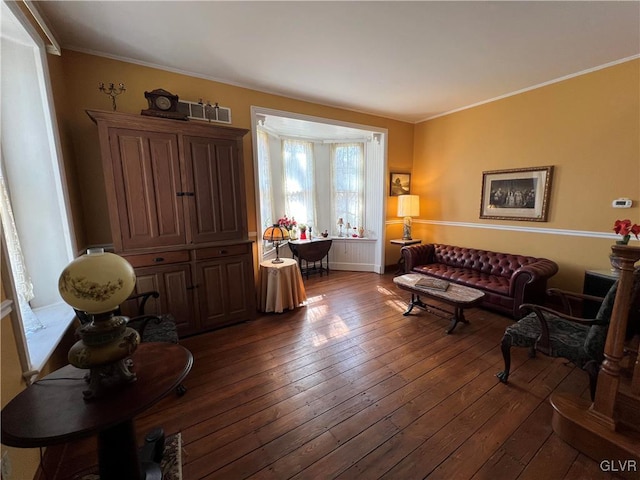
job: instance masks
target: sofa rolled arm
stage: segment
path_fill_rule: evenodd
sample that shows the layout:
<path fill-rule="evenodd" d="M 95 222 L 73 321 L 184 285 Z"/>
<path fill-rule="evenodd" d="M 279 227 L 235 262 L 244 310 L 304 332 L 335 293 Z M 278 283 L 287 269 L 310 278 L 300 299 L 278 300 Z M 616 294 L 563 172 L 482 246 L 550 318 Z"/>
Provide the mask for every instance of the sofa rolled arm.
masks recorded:
<path fill-rule="evenodd" d="M 513 297 L 517 288 L 521 288 L 525 284 L 530 284 L 540 282 L 544 283 L 546 286 L 546 280 L 554 275 L 558 272 L 558 265 L 553 261 L 543 258 L 536 259 L 536 261 L 518 268 L 512 275 L 510 283 L 510 293 Z"/>
<path fill-rule="evenodd" d="M 533 262 L 523 266 L 515 271 L 510 280 L 510 294 L 514 299 L 513 317 L 516 319 L 523 317 L 524 312 L 518 308 L 522 303 L 543 304 L 546 293 L 547 280 L 558 272 L 558 267 L 556 263 L 548 259 L 540 258 Z"/>
<path fill-rule="evenodd" d="M 416 245 L 405 246 L 401 248 L 401 253 L 404 264 L 404 273 L 408 273 L 412 271 L 414 267 L 428 264 L 433 262 L 434 247 L 433 244 L 418 244 Z"/>

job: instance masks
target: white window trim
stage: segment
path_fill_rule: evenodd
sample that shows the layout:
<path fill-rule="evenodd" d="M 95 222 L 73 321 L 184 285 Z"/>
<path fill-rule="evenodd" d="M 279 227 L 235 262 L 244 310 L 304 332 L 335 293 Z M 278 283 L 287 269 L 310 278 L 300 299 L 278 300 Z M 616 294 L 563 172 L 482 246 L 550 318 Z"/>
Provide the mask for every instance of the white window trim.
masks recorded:
<path fill-rule="evenodd" d="M 51 155 L 57 203 L 63 220 L 61 226 L 64 238 L 66 261 L 72 261 L 77 250 L 74 233 L 69 214 L 70 206 L 62 161 L 63 157 L 59 135 L 57 127 L 55 110 L 47 60 L 47 48 L 40 36 L 23 12 L 14 2 L 3 2 L 26 31 L 34 43 L 34 53 L 39 60 L 36 65 L 39 75 L 38 81 L 43 99 L 44 120 Z M 48 327 L 30 336 L 29 340 L 25 337 L 19 310 L 13 301 L 8 312 L 12 322 L 23 376 L 28 384 L 38 375 L 57 347 L 75 317 L 72 307 L 65 304 L 58 303 L 34 309 L 34 312 Z M 2 279 L 6 294 L 12 298 L 17 298 L 13 280 L 8 268 L 3 268 Z M 7 260 L 5 243 L 2 239 L 2 255 Z M 4 266 L 9 267 L 6 261 Z"/>
<path fill-rule="evenodd" d="M 319 117 L 252 105 L 250 108 L 252 124 L 252 139 L 255 146 L 257 142 L 257 127 L 265 117 L 271 115 L 352 128 L 373 132 L 373 141 L 382 146 L 375 155 L 370 157 L 369 147 L 365 146 L 365 157 L 376 165 L 376 169 L 367 169 L 365 173 L 365 208 L 364 217 L 370 219 L 366 227 L 374 231 L 376 244 L 375 249 L 374 270 L 381 275 L 385 270 L 385 227 L 387 198 L 388 192 L 386 183 L 388 156 L 388 129 L 384 128 Z M 261 199 L 258 180 L 256 180 L 256 214 L 258 227 L 263 223 L 260 217 L 260 203 Z M 259 180 L 259 173 L 256 148 L 254 151 L 254 177 Z M 258 258 L 262 259 L 264 253 L 261 242 L 257 242 Z M 331 141 L 322 143 L 333 143 Z M 355 141 L 351 139 L 347 142 Z M 366 145 L 370 145 L 370 141 Z"/>

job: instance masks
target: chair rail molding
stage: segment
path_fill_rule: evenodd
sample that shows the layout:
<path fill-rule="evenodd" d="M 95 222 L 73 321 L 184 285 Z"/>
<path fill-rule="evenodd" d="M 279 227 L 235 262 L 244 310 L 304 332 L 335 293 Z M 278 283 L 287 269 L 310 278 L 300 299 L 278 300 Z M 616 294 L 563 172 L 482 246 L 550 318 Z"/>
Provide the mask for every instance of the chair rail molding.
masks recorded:
<path fill-rule="evenodd" d="M 559 229 L 539 227 L 534 227 L 510 225 L 501 225 L 480 223 L 460 222 L 445 221 L 418 219 L 414 219 L 413 224 L 437 225 L 454 227 L 473 228 L 532 233 L 570 236 L 619 240 L 620 236 L 614 233 L 590 231 L 565 229 Z M 402 224 L 402 219 L 387 220 L 385 225 Z M 631 241 L 640 241 L 632 237 Z"/>

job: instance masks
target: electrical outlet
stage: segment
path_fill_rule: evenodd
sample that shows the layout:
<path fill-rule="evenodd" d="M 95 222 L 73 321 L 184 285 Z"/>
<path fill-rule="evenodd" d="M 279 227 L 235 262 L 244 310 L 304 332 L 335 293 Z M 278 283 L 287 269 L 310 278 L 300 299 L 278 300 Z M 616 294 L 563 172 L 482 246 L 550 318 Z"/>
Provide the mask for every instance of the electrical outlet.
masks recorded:
<path fill-rule="evenodd" d="M 8 450 L 5 450 L 2 454 L 0 465 L 0 471 L 2 480 L 11 480 L 11 463 Z"/>

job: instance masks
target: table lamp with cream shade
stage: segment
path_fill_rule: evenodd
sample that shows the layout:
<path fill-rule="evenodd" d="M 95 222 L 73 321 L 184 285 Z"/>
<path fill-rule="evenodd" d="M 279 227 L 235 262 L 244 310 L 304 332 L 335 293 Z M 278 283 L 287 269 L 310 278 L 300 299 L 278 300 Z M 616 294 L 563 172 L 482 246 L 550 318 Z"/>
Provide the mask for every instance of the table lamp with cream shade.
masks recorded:
<path fill-rule="evenodd" d="M 412 217 L 420 215 L 419 195 L 402 195 L 398 197 L 398 207 L 397 214 L 399 217 L 403 217 L 403 240 L 411 240 Z"/>
<path fill-rule="evenodd" d="M 82 393 L 87 401 L 102 396 L 111 389 L 136 380 L 136 374 L 130 371 L 131 363 L 129 358 L 140 342 L 140 336 L 134 329 L 127 327 L 128 318 L 115 314 L 120 304 L 127 299 L 135 288 L 136 278 L 133 267 L 124 258 L 112 253 L 107 253 L 101 248 L 94 248 L 74 260 L 66 266 L 59 277 L 58 288 L 63 300 L 88 320 L 76 332 L 80 339 L 71 348 L 68 353 L 68 360 L 75 367 L 89 370 L 89 387 Z"/>
<path fill-rule="evenodd" d="M 279 225 L 275 224 L 267 228 L 264 232 L 263 236 L 263 240 L 270 241 L 275 245 L 276 253 L 276 258 L 271 263 L 284 263 L 279 257 L 279 246 L 281 242 L 290 238 L 289 231 L 285 228 Z"/>

